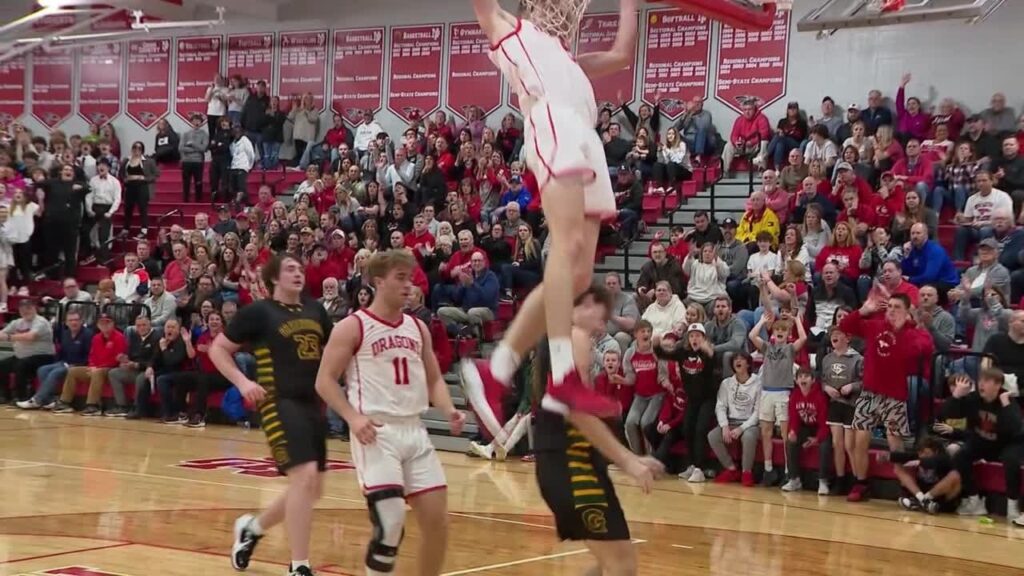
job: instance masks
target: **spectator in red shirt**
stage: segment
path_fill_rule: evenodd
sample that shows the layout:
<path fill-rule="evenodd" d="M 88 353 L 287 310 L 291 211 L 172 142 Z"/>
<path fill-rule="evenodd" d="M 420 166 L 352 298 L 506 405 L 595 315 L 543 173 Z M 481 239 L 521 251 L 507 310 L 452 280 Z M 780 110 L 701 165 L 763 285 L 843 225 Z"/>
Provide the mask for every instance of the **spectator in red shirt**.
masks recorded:
<path fill-rule="evenodd" d="M 616 349 L 606 350 L 602 358 L 602 371 L 594 379 L 594 386 L 597 391 L 607 396 L 615 398 L 619 401 L 623 414 L 628 413 L 632 403 L 634 394 L 633 387 L 626 382 L 621 365 L 621 355 Z"/>
<path fill-rule="evenodd" d="M 116 329 L 113 318 L 105 313 L 99 316 L 97 320 L 98 333 L 93 336 L 89 351 L 88 366 L 69 366 L 60 400 L 53 408 L 53 413 L 68 413 L 73 411 L 70 405 L 74 399 L 77 385 L 80 380 L 89 379 L 89 385 L 86 402 L 86 406 L 80 415 L 87 416 L 103 416 L 100 406 L 103 388 L 110 370 L 119 366 L 121 355 L 127 352 L 127 342 L 123 334 Z"/>
<path fill-rule="evenodd" d="M 854 235 L 858 242 L 863 241 L 869 230 L 877 226 L 877 214 L 875 205 L 860 202 L 857 191 L 848 187 L 843 194 L 842 201 L 842 208 L 837 215 L 837 222 L 847 222 L 853 227 Z"/>
<path fill-rule="evenodd" d="M 937 110 L 931 115 L 932 131 L 933 136 L 935 128 L 939 125 L 944 125 L 948 127 L 950 140 L 958 141 L 962 131 L 966 122 L 966 118 L 962 111 L 958 108 L 956 102 L 951 98 L 945 98 L 940 103 Z"/>
<path fill-rule="evenodd" d="M 188 249 L 184 242 L 175 242 L 172 246 L 173 259 L 165 268 L 163 274 L 166 291 L 176 296 L 181 296 L 187 288 L 188 276 L 189 268 L 192 262 L 188 255 Z"/>
<path fill-rule="evenodd" d="M 343 279 L 345 271 L 337 262 L 329 259 L 327 247 L 321 244 L 317 244 L 312 253 L 310 261 L 304 267 L 307 289 L 311 297 L 318 298 L 322 297 L 322 283 L 325 278 Z"/>
<path fill-rule="evenodd" d="M 728 143 L 724 147 L 723 160 L 726 171 L 733 175 L 732 162 L 737 155 L 750 158 L 754 165 L 764 167 L 766 154 L 771 133 L 770 125 L 766 117 L 758 108 L 756 103 L 752 100 L 744 103 L 742 107 L 743 114 L 735 121 Z"/>
<path fill-rule="evenodd" d="M 791 391 L 787 407 L 789 429 L 786 442 L 788 480 L 781 490 L 788 492 L 797 492 L 803 489 L 801 478 L 800 458 L 802 450 L 822 445 L 829 438 L 829 430 L 827 424 L 828 399 L 821 387 L 815 380 L 813 372 L 809 368 L 803 367 L 798 370 L 795 380 L 797 385 Z M 819 450 L 821 463 L 820 470 L 827 471 L 830 464 L 827 450 Z"/>
<path fill-rule="evenodd" d="M 909 297 L 898 293 L 885 300 L 869 296 L 858 313 L 847 315 L 839 324 L 841 330 L 852 337 L 862 338 L 866 343 L 864 366 L 864 389 L 856 404 L 853 424 L 855 440 L 851 464 L 857 480 L 848 497 L 849 501 L 858 502 L 868 499 L 868 483 L 869 450 L 872 432 L 876 426 L 885 424 L 890 451 L 898 451 L 903 447 L 903 439 L 910 435 L 907 403 L 908 395 L 908 378 L 919 373 L 924 363 L 934 351 L 931 335 L 916 325 L 911 318 Z M 884 309 L 884 316 L 875 316 Z"/>
<path fill-rule="evenodd" d="M 523 136 L 522 131 L 517 127 L 515 115 L 509 113 L 504 116 L 501 123 L 501 127 L 497 134 L 497 145 L 505 161 L 510 162 L 519 156 L 520 149 L 523 144 Z"/>
<path fill-rule="evenodd" d="M 178 405 L 185 406 L 185 397 L 191 390 L 191 403 L 189 407 L 189 419 L 185 426 L 196 428 L 205 427 L 205 415 L 210 391 L 225 390 L 233 385 L 216 369 L 209 357 L 209 350 L 212 343 L 223 330 L 224 320 L 220 312 L 214 311 L 208 315 L 206 322 L 206 329 L 198 338 L 195 346 L 198 370 L 194 378 L 190 380 L 182 379 L 174 391 L 179 394 Z"/>
<path fill-rule="evenodd" d="M 905 98 L 905 88 L 912 78 L 910 73 L 906 73 L 902 77 L 895 101 L 897 113 L 897 132 L 903 137 L 908 137 L 920 140 L 927 139 L 932 128 L 932 120 L 931 115 L 923 111 L 920 99 L 916 97 Z"/>
<path fill-rule="evenodd" d="M 413 229 L 404 235 L 404 245 L 411 250 L 421 264 L 424 252 L 432 250 L 436 242 L 435 238 L 428 230 L 425 217 L 421 214 L 417 214 L 413 219 Z"/>
<path fill-rule="evenodd" d="M 820 251 L 815 261 L 815 270 L 822 270 L 826 263 L 833 262 L 839 269 L 842 281 L 852 289 L 856 290 L 856 282 L 859 275 L 859 264 L 862 250 L 855 240 L 853 229 L 849 222 L 837 222 L 828 245 Z"/>
<path fill-rule="evenodd" d="M 896 180 L 903 183 L 907 187 L 916 189 L 923 199 L 930 199 L 931 192 L 934 186 L 934 172 L 932 162 L 921 153 L 921 141 L 916 138 L 911 138 L 906 142 L 905 157 L 894 162 L 892 170 Z M 934 200 L 927 203 L 934 206 Z"/>
<path fill-rule="evenodd" d="M 329 151 L 331 163 L 339 160 L 339 153 L 338 149 L 341 144 L 346 144 L 350 150 L 353 145 L 355 135 L 345 126 L 343 118 L 341 114 L 335 113 L 333 116 L 333 125 L 327 132 L 321 145 Z"/>
<path fill-rule="evenodd" d="M 840 207 L 843 203 L 843 195 L 846 190 L 851 188 L 856 190 L 861 203 L 870 204 L 874 202 L 874 195 L 871 185 L 865 180 L 858 176 L 852 164 L 844 161 L 836 165 L 836 179 L 830 190 L 827 180 L 819 184 L 818 192 L 822 194 L 828 194 L 828 198 L 833 206 Z"/>

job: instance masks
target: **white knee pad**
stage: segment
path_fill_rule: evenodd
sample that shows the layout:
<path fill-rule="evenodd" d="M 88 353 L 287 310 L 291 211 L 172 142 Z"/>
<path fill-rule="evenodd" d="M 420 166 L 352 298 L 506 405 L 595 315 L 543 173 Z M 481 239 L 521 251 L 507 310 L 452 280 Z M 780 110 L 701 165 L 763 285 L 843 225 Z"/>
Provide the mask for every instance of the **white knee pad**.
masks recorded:
<path fill-rule="evenodd" d="M 401 489 L 395 488 L 374 492 L 366 496 L 373 530 L 366 557 L 366 565 L 369 569 L 379 572 L 389 573 L 393 571 L 397 557 L 398 549 L 404 535 L 404 525 L 406 513 L 404 494 Z"/>

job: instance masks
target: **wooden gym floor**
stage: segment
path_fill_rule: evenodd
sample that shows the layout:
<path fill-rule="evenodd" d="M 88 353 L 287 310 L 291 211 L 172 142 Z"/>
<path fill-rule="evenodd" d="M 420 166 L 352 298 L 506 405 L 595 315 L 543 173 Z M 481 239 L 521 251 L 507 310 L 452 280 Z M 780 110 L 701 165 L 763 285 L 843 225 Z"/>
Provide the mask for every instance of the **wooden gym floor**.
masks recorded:
<path fill-rule="evenodd" d="M 178 576 L 233 574 L 227 558 L 232 521 L 241 513 L 258 509 L 284 488 L 284 479 L 269 476 L 262 432 L 217 426 L 196 430 L 153 423 L 1 410 L 0 420 L 0 575 L 78 575 Z M 776 489 L 744 489 L 738 486 L 689 485 L 674 478 L 663 479 L 647 498 L 620 476 L 617 489 L 631 523 L 643 575 L 786 575 L 1010 576 L 1024 572 L 1024 530 L 1016 531 L 999 518 L 993 526 L 972 519 L 904 513 L 888 500 L 852 506 L 839 498 L 820 498 L 811 492 L 791 496 Z M 446 452 L 442 456 L 450 484 L 451 534 L 446 574 L 539 575 L 578 575 L 590 565 L 579 544 L 558 543 L 535 486 L 532 465 L 515 462 L 493 464 Z M 360 574 L 370 524 L 352 471 L 347 465 L 348 445 L 333 439 L 328 448 L 336 469 L 328 473 L 313 532 L 312 558 L 320 575 Z M 278 527 L 262 542 L 248 574 L 281 575 L 288 557 L 285 537 Z M 414 523 L 408 529 L 396 575 L 415 575 L 415 546 L 419 536 Z"/>

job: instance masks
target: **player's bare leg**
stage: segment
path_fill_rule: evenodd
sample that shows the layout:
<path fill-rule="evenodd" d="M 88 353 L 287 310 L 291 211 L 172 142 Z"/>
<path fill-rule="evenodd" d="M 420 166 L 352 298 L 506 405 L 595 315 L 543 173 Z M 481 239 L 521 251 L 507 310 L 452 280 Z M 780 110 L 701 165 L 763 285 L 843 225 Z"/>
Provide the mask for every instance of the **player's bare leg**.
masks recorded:
<path fill-rule="evenodd" d="M 440 576 L 444 563 L 448 537 L 448 519 L 447 490 L 442 489 L 422 493 L 412 498 L 409 502 L 416 516 L 421 538 L 417 559 L 418 573 L 422 576 Z"/>
<path fill-rule="evenodd" d="M 591 571 L 587 573 L 603 576 L 635 576 L 637 572 L 637 564 L 635 548 L 631 541 L 626 540 L 612 541 L 598 541 L 590 540 L 585 542 L 586 546 L 597 559 L 598 563 L 597 572 Z"/>
<path fill-rule="evenodd" d="M 289 485 L 287 493 L 285 520 L 285 527 L 290 549 L 293 569 L 298 563 L 308 562 L 309 554 L 309 545 L 314 507 L 322 492 L 322 475 L 317 469 L 317 462 L 308 462 L 296 466 L 288 470 Z"/>

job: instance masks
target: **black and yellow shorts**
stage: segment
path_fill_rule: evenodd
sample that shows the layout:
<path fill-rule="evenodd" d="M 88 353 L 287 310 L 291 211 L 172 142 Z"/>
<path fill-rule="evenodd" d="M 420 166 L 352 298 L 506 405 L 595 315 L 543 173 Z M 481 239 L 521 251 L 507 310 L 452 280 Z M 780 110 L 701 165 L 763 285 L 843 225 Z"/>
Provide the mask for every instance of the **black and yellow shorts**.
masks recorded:
<path fill-rule="evenodd" d="M 327 426 L 326 417 L 318 402 L 268 396 L 266 400 L 259 408 L 262 420 L 262 426 L 270 447 L 272 456 L 281 474 L 286 474 L 289 469 L 297 465 L 315 461 L 320 471 L 326 470 L 326 454 Z"/>
<path fill-rule="evenodd" d="M 606 541 L 630 540 L 629 528 L 607 471 L 607 463 L 580 434 L 571 430 L 568 435 L 569 448 L 565 450 L 545 450 L 536 452 L 536 473 L 541 494 L 554 516 L 559 537 L 563 540 L 583 541 L 587 540 Z"/>

